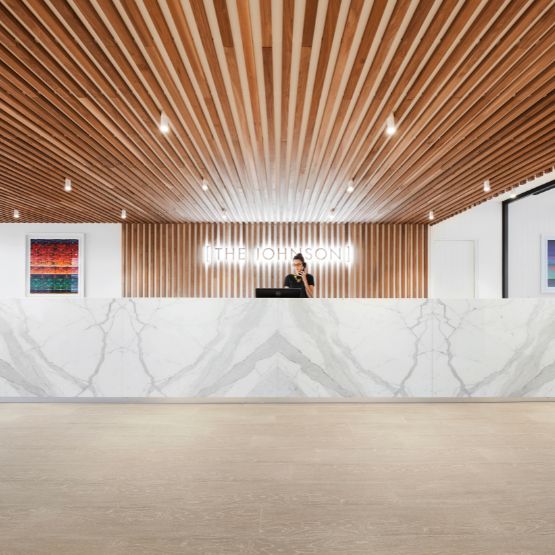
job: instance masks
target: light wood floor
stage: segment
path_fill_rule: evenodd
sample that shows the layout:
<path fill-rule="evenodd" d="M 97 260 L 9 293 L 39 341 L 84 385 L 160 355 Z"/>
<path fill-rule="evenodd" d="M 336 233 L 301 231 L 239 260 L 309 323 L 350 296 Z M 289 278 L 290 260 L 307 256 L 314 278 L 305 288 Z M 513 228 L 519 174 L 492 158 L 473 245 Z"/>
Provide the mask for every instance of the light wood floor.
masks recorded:
<path fill-rule="evenodd" d="M 0 404 L 0 554 L 105 554 L 285 554 L 498 555 L 555 554 L 555 403 L 453 404 L 214 404 L 199 405 L 107 404 Z"/>

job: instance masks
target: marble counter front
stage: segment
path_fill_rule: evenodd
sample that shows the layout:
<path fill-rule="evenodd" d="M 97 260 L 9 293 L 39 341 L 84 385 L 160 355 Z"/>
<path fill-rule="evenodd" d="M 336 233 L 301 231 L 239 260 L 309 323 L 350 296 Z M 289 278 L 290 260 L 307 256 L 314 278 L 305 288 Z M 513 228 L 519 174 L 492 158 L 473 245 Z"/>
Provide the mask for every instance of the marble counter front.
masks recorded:
<path fill-rule="evenodd" d="M 17 398 L 274 398 L 326 398 L 331 399 L 412 398 L 555 397 L 555 299 L 478 300 L 396 299 L 58 299 L 34 299 L 0 300 L 0 397 L 6 400 Z"/>

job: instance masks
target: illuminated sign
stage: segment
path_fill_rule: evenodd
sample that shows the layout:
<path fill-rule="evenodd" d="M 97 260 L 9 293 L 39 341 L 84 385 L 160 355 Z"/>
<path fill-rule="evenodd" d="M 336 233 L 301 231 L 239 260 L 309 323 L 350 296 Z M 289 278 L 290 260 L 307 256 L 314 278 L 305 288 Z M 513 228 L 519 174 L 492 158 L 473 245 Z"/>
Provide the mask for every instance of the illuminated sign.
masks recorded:
<path fill-rule="evenodd" d="M 239 263 L 252 262 L 256 263 L 273 262 L 290 262 L 297 253 L 303 254 L 306 262 L 326 262 L 351 264 L 353 255 L 353 247 L 349 244 L 337 246 L 330 246 L 318 245 L 294 248 L 278 246 L 258 246 L 250 249 L 244 246 L 214 245 L 206 244 L 203 249 L 203 256 L 205 264 L 218 263 Z"/>

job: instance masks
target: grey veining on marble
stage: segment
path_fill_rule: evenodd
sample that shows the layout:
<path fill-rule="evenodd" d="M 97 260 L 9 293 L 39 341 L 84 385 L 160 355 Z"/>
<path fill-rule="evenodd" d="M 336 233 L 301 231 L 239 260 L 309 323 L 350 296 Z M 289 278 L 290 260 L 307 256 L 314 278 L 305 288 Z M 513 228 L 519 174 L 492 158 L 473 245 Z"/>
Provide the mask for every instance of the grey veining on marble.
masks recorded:
<path fill-rule="evenodd" d="M 547 299 L 489 300 L 386 299 L 0 299 L 0 397 L 182 397 L 186 398 L 255 397 L 324 398 L 483 397 L 555 397 L 555 301 Z"/>
<path fill-rule="evenodd" d="M 460 397 L 555 397 L 555 301 L 548 299 L 528 299 L 524 299 L 434 301 L 434 360 L 433 369 L 434 383 L 433 396 Z"/>

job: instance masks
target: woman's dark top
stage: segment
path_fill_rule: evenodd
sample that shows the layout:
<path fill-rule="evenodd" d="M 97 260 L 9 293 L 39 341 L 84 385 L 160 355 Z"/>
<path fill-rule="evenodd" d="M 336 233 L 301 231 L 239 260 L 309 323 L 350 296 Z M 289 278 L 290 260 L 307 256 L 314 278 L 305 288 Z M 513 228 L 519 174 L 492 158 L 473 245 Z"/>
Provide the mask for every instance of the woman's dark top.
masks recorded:
<path fill-rule="evenodd" d="M 284 287 L 295 288 L 301 289 L 300 297 L 308 298 L 303 280 L 301 278 L 298 282 L 293 274 L 290 274 L 285 277 L 284 283 Z M 314 285 L 314 279 L 313 274 L 306 274 L 307 280 L 308 285 Z"/>

